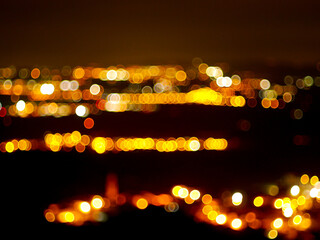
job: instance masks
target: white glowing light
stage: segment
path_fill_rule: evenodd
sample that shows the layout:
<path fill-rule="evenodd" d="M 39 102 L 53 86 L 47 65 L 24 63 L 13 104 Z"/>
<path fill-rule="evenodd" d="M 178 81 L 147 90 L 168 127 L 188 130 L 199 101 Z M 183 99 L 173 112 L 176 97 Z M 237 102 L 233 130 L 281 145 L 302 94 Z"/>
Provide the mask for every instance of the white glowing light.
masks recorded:
<path fill-rule="evenodd" d="M 54 92 L 55 88 L 53 84 L 49 83 L 50 84 L 44 83 L 46 84 L 42 84 L 40 88 L 40 92 L 45 95 L 50 95 Z"/>
<path fill-rule="evenodd" d="M 19 111 L 23 111 L 24 110 L 26 105 L 24 101 L 23 100 L 19 100 L 16 104 L 16 109 Z"/>
<path fill-rule="evenodd" d="M 85 106 L 81 105 L 79 105 L 76 109 L 75 111 L 77 116 L 82 117 L 86 117 L 88 114 L 87 108 Z"/>

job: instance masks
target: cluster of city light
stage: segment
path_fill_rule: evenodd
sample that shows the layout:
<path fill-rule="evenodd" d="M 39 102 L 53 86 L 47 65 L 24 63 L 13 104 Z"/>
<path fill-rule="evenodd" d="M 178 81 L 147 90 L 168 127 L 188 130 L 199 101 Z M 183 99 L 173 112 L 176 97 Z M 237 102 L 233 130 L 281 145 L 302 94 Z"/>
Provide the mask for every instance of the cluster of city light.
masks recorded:
<path fill-rule="evenodd" d="M 188 214 L 192 214 L 197 221 L 203 221 L 214 226 L 229 228 L 236 231 L 240 231 L 249 228 L 255 230 L 264 229 L 266 237 L 270 239 L 275 239 L 279 235 L 291 239 L 304 236 L 308 233 L 318 231 L 319 225 L 315 224 L 319 219 L 320 189 L 320 182 L 317 176 L 309 177 L 306 173 L 296 180 L 298 180 L 297 184 L 290 187 L 283 192 L 279 192 L 279 187 L 275 185 L 268 186 L 268 194 L 255 196 L 249 196 L 244 192 L 223 192 L 221 198 L 207 193 L 201 193 L 198 189 L 192 188 L 182 185 L 177 185 L 173 187 L 170 194 L 161 194 L 157 195 L 149 192 L 145 192 L 135 195 L 124 193 L 119 194 L 114 182 L 107 182 L 106 189 L 106 193 L 104 197 L 97 195 L 92 197 L 87 201 L 74 201 L 66 208 L 61 208 L 56 204 L 52 204 L 44 213 L 45 217 L 48 222 L 59 222 L 77 225 L 81 225 L 88 221 L 95 221 L 99 222 L 107 220 L 108 212 L 112 213 L 111 208 L 118 208 L 125 204 L 129 204 L 141 210 L 145 209 L 150 205 L 163 207 L 168 212 L 175 212 L 180 209 Z M 113 176 L 112 181 L 116 181 Z"/>
<path fill-rule="evenodd" d="M 139 150 L 154 150 L 160 152 L 189 151 L 214 150 L 221 151 L 226 149 L 228 145 L 227 139 L 221 138 L 211 138 L 203 139 L 195 137 L 181 137 L 175 138 L 171 137 L 167 138 L 150 138 L 152 137 L 140 138 L 136 137 L 130 138 L 118 137 L 114 138 L 106 137 L 93 137 L 89 135 L 82 134 L 78 131 L 74 131 L 71 133 L 46 133 L 43 139 L 39 140 L 35 139 L 30 140 L 24 139 L 19 140 L 15 139 L 3 142 L 0 143 L 0 151 L 11 153 L 18 150 L 25 151 L 40 149 L 41 150 L 49 150 L 55 152 L 63 150 L 66 151 L 70 151 L 74 148 L 77 152 L 81 153 L 85 151 L 88 146 L 97 153 L 101 154 L 112 151 L 114 152 L 125 151 L 125 152 Z"/>
<path fill-rule="evenodd" d="M 32 117 L 47 116 L 62 117 L 74 114 L 80 117 L 85 117 L 91 114 L 96 114 L 102 111 L 118 112 L 131 111 L 144 111 L 149 112 L 156 111 L 158 105 L 167 104 L 200 104 L 220 106 L 242 107 L 246 105 L 250 107 L 256 107 L 259 101 L 263 108 L 280 109 L 284 108 L 286 104 L 292 102 L 300 89 L 307 90 L 314 86 L 320 86 L 320 77 L 305 76 L 304 78 L 294 78 L 288 75 L 284 79 L 284 85 L 273 83 L 267 79 L 247 77 L 242 78 L 238 75 L 225 76 L 221 68 L 217 66 L 211 66 L 200 61 L 188 67 L 164 65 L 152 66 L 112 66 L 105 68 L 83 67 L 78 66 L 73 68 L 66 66 L 61 69 L 37 68 L 30 69 L 26 68 L 17 69 L 13 66 L 5 68 L 0 68 L 0 96 L 10 96 L 10 100 L 1 100 L 2 117 L 6 115 L 17 117 Z M 294 119 L 302 118 L 298 108 Z M 120 81 L 125 84 L 117 83 Z"/>

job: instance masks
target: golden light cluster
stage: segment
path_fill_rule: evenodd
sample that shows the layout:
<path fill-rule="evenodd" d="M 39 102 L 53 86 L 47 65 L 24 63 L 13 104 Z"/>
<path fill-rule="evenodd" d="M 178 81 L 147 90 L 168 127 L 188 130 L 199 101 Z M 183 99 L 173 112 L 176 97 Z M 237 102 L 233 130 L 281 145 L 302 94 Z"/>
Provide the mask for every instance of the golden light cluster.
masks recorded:
<path fill-rule="evenodd" d="M 23 151 L 27 151 L 39 149 L 40 150 L 49 150 L 55 152 L 63 150 L 66 151 L 70 151 L 73 149 L 80 153 L 84 152 L 87 147 L 89 147 L 97 153 L 100 154 L 111 151 L 116 152 L 123 151 L 125 152 L 139 150 L 154 150 L 160 152 L 189 151 L 214 150 L 221 151 L 226 150 L 228 143 L 226 139 L 222 138 L 215 138 L 199 139 L 196 137 L 180 137 L 176 138 L 172 137 L 166 138 L 153 138 L 149 137 L 143 138 L 129 138 L 119 137 L 115 138 L 105 137 L 93 137 L 89 135 L 82 134 L 78 131 L 74 131 L 71 133 L 66 133 L 62 134 L 58 133 L 49 133 L 45 134 L 44 139 L 39 140 L 35 139 L 30 140 L 24 139 L 19 140 L 15 139 L 3 142 L 0 143 L 0 151 L 11 153 L 18 150 Z"/>
<path fill-rule="evenodd" d="M 184 68 L 179 65 L 133 66 L 126 67 L 121 65 L 104 68 L 98 67 L 73 67 L 65 66 L 60 69 L 50 69 L 46 67 L 24 68 L 18 69 L 13 66 L 0 68 L 0 95 L 9 97 L 1 102 L 0 116 L 23 117 L 36 117 L 47 116 L 62 117 L 75 114 L 80 117 L 86 117 L 91 114 L 95 115 L 102 111 L 116 112 L 133 111 L 140 111 L 149 112 L 156 111 L 158 105 L 169 104 L 199 104 L 219 106 L 242 107 L 247 106 L 255 108 L 260 101 L 262 108 L 281 109 L 294 100 L 298 90 L 307 90 L 315 86 L 320 86 L 320 77 L 305 76 L 304 78 L 295 78 L 289 75 L 284 78 L 284 84 L 273 83 L 267 79 L 248 77 L 240 77 L 239 75 L 225 76 L 222 67 L 209 65 L 200 61 L 189 67 Z M 298 119 L 302 117 L 298 110 L 294 117 Z"/>
<path fill-rule="evenodd" d="M 68 204 L 69 207 L 62 208 L 57 204 L 52 204 L 45 210 L 44 215 L 48 222 L 57 222 L 76 225 L 80 225 L 90 221 L 102 222 L 108 220 L 108 213 L 113 214 L 112 208 L 121 208 L 122 205 L 128 204 L 141 210 L 145 209 L 150 205 L 162 207 L 168 212 L 174 213 L 179 210 L 185 211 L 188 214 L 193 215 L 196 221 L 203 221 L 215 227 L 220 227 L 229 228 L 236 231 L 243 231 L 248 228 L 253 230 L 264 229 L 266 238 L 275 239 L 278 235 L 290 239 L 307 236 L 309 232 L 317 231 L 320 229 L 319 220 L 320 196 L 320 182 L 317 176 L 310 177 L 305 173 L 299 178 L 294 178 L 298 181 L 292 186 L 287 184 L 287 189 L 279 192 L 279 186 L 275 185 L 268 186 L 267 194 L 262 194 L 255 196 L 249 196 L 244 192 L 233 192 L 226 191 L 222 193 L 221 197 L 201 192 L 197 189 L 188 187 L 184 185 L 177 185 L 172 188 L 170 194 L 155 194 L 145 191 L 139 194 L 118 193 L 117 183 L 115 184 L 116 179 L 114 175 L 106 185 L 106 192 L 105 196 L 96 195 L 85 201 L 76 200 Z"/>

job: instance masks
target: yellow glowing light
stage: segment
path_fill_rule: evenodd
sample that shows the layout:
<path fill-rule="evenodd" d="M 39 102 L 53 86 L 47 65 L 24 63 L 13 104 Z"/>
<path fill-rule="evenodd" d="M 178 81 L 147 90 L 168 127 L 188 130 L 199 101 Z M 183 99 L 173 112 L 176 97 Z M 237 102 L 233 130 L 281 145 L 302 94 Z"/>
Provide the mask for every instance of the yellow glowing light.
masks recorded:
<path fill-rule="evenodd" d="M 70 223 L 74 221 L 74 214 L 72 212 L 68 211 L 64 212 L 59 213 L 58 218 L 59 218 L 61 222 L 70 222 Z"/>
<path fill-rule="evenodd" d="M 242 223 L 241 219 L 237 218 L 236 218 L 232 220 L 231 225 L 232 229 L 237 230 L 241 228 L 242 224 Z"/>
<path fill-rule="evenodd" d="M 281 228 L 283 225 L 283 220 L 280 218 L 278 218 L 274 220 L 272 224 L 273 227 L 277 229 Z"/>
<path fill-rule="evenodd" d="M 261 207 L 263 205 L 264 201 L 263 197 L 259 196 L 255 198 L 253 202 L 254 204 L 254 206 L 259 207 Z"/>
<path fill-rule="evenodd" d="M 197 190 L 192 190 L 190 193 L 190 198 L 195 201 L 196 199 L 197 201 L 200 197 L 200 192 Z"/>
<path fill-rule="evenodd" d="M 178 186 L 174 186 L 172 189 L 172 194 L 176 197 L 180 196 L 179 195 L 179 190 L 183 187 L 176 185 Z"/>
<path fill-rule="evenodd" d="M 148 201 L 144 198 L 139 198 L 136 203 L 137 208 L 142 209 L 143 209 L 147 208 L 148 204 Z"/>
<path fill-rule="evenodd" d="M 310 183 L 313 187 L 319 180 L 320 179 L 316 176 L 313 176 L 312 178 L 311 176 Z"/>
<path fill-rule="evenodd" d="M 301 215 L 297 215 L 293 218 L 293 222 L 295 225 L 299 225 L 302 221 L 302 216 Z"/>
<path fill-rule="evenodd" d="M 267 235 L 269 239 L 275 239 L 278 235 L 278 231 L 274 229 L 272 230 L 270 230 Z"/>
<path fill-rule="evenodd" d="M 290 192 L 292 196 L 296 196 L 300 193 L 300 189 L 298 185 L 295 185 L 291 187 Z"/>
<path fill-rule="evenodd" d="M 89 213 L 91 209 L 90 204 L 88 202 L 84 201 L 80 203 L 79 208 L 81 212 L 85 213 Z"/>
<path fill-rule="evenodd" d="M 106 142 L 104 138 L 102 137 L 97 137 L 95 138 L 94 138 L 91 145 L 92 147 L 97 153 L 101 154 L 105 152 L 106 150 Z"/>
<path fill-rule="evenodd" d="M 8 153 L 12 153 L 14 150 L 14 144 L 11 142 L 7 142 L 5 146 L 5 148 Z"/>
<path fill-rule="evenodd" d="M 298 205 L 304 205 L 306 203 L 306 199 L 305 196 L 299 196 L 297 200 Z"/>
<path fill-rule="evenodd" d="M 94 197 L 91 202 L 91 206 L 96 209 L 101 209 L 104 205 L 104 201 L 102 197 L 98 196 L 94 196 Z"/>
<path fill-rule="evenodd" d="M 182 187 L 178 192 L 178 196 L 181 198 L 186 198 L 188 196 L 189 192 L 187 188 Z"/>
<path fill-rule="evenodd" d="M 276 199 L 274 203 L 274 207 L 277 209 L 278 209 L 282 208 L 283 204 L 283 200 L 281 199 Z"/>
<path fill-rule="evenodd" d="M 213 211 L 210 211 L 207 215 L 208 219 L 211 220 L 215 220 L 218 215 L 217 211 L 211 210 Z"/>
<path fill-rule="evenodd" d="M 243 199 L 243 195 L 239 192 L 237 192 L 233 194 L 232 197 L 232 201 L 233 205 L 237 206 L 241 204 Z"/>
<path fill-rule="evenodd" d="M 307 174 L 303 174 L 300 179 L 300 182 L 305 185 L 306 184 L 309 182 L 309 176 Z"/>
<path fill-rule="evenodd" d="M 216 220 L 217 224 L 222 225 L 226 223 L 227 219 L 227 218 L 225 214 L 219 214 L 216 218 Z"/>

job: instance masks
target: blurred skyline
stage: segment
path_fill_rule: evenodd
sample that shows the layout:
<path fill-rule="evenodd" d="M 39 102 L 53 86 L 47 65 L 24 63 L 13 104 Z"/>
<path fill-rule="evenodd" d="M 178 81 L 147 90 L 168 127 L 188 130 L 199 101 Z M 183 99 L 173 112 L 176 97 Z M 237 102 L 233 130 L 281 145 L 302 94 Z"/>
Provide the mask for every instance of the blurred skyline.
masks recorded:
<path fill-rule="evenodd" d="M 81 65 L 96 63 L 101 65 L 116 64 L 181 64 L 190 63 L 193 57 L 199 57 L 208 62 L 228 62 L 229 64 L 250 66 L 255 64 L 299 66 L 303 65 L 314 66 L 319 61 L 320 45 L 320 19 L 318 15 L 320 7 L 320 1 L 254 1 L 250 0 L 238 1 L 225 0 L 221 1 L 208 0 L 198 1 L 104 1 L 100 0 L 88 1 L 35 1 L 6 1 L 1 3 L 1 12 L 0 65 L 5 66 L 12 64 L 19 65 L 49 65 L 53 66 L 70 65 Z"/>

